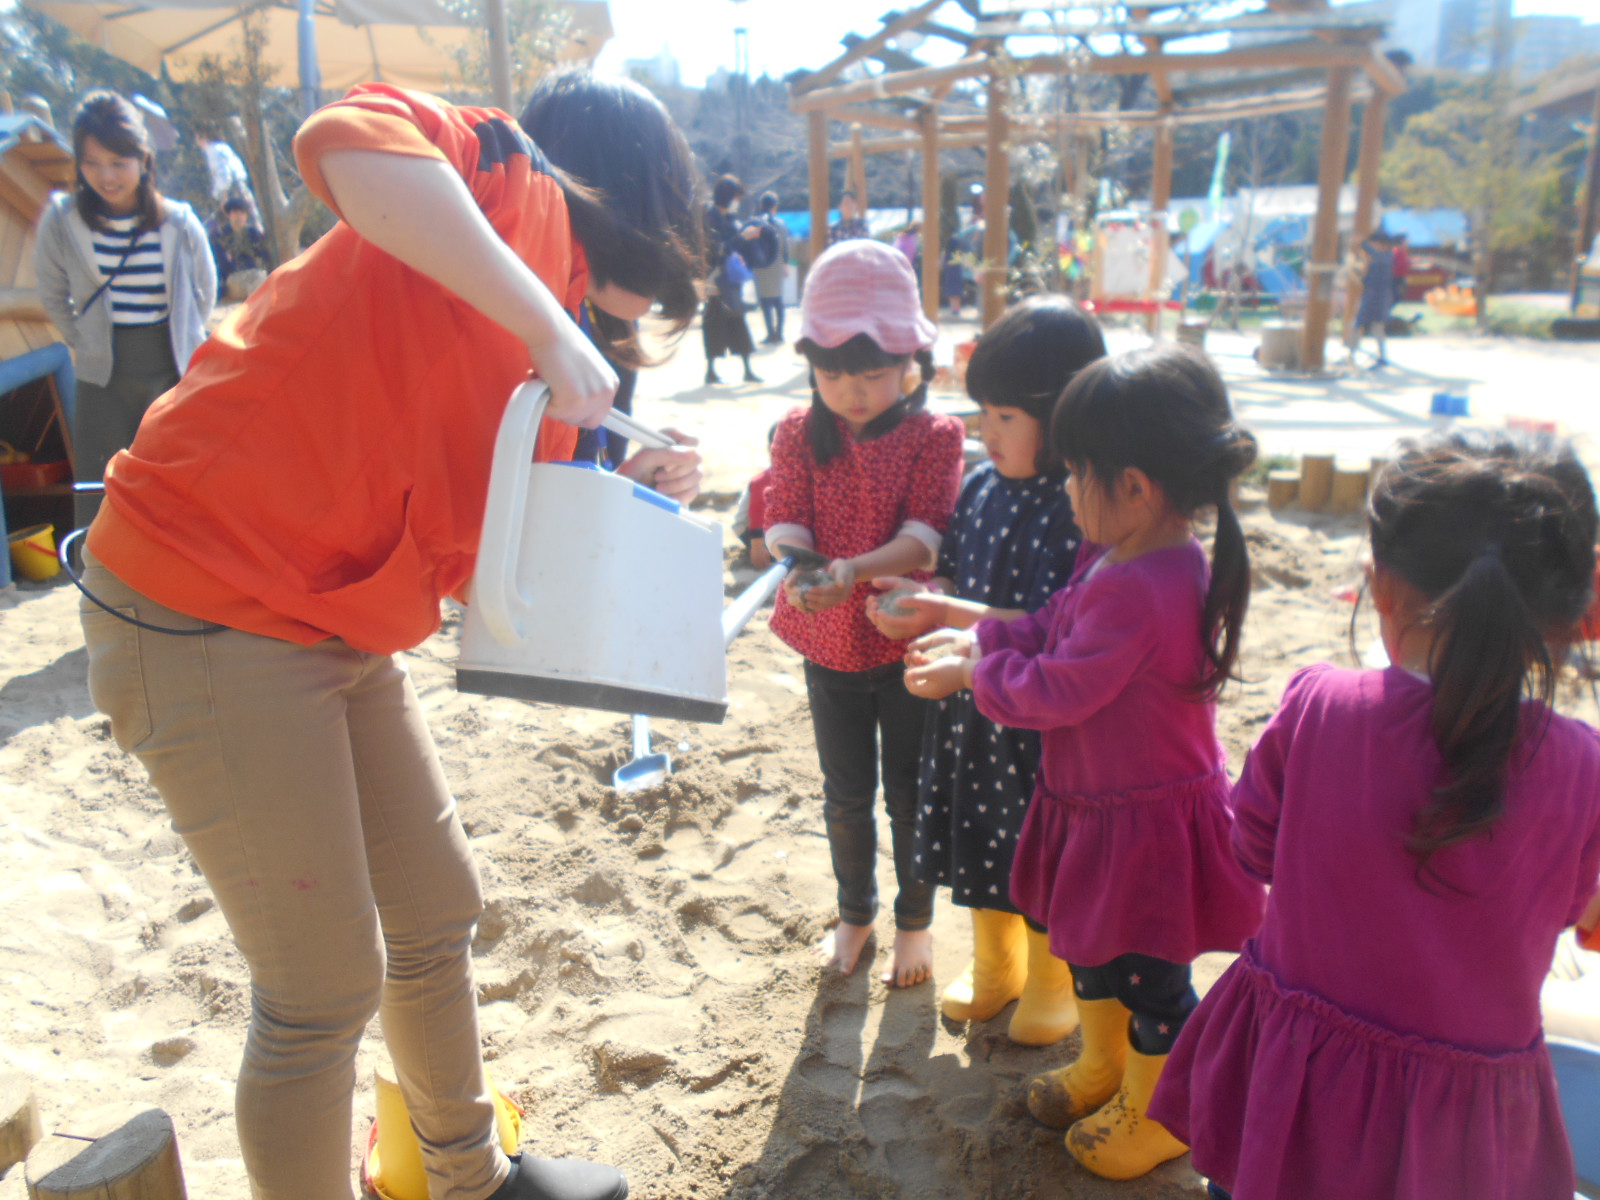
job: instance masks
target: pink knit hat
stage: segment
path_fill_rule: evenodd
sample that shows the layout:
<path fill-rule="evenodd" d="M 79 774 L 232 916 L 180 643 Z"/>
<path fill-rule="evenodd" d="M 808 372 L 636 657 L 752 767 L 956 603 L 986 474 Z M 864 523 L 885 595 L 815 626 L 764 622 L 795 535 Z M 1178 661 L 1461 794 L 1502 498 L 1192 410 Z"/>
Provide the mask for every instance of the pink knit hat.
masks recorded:
<path fill-rule="evenodd" d="M 935 344 L 938 329 L 923 313 L 917 278 L 903 253 L 872 239 L 851 239 L 836 243 L 817 258 L 805 280 L 801 336 L 824 348 L 834 349 L 858 334 L 867 334 L 884 353 L 906 355 Z"/>

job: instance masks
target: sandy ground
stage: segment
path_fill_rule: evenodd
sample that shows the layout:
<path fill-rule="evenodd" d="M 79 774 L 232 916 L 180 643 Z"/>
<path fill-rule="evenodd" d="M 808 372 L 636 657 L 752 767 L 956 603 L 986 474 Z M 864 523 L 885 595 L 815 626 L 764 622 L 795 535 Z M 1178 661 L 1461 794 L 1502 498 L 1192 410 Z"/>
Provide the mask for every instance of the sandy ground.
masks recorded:
<path fill-rule="evenodd" d="M 1081 1172 L 1020 1104 L 1026 1078 L 1070 1059 L 1076 1040 L 1043 1051 L 1010 1046 L 1003 1021 L 959 1027 L 938 1016 L 936 989 L 958 972 L 970 949 L 964 912 L 942 904 L 935 928 L 937 983 L 891 992 L 866 968 L 850 979 L 820 979 L 808 950 L 829 924 L 833 889 L 820 815 L 819 782 L 798 660 L 757 622 L 730 651 L 731 714 L 722 726 L 656 722 L 656 747 L 672 754 L 673 775 L 656 790 L 621 797 L 608 784 L 627 751 L 625 718 L 460 695 L 452 685 L 458 614 L 408 657 L 481 868 L 489 904 L 475 944 L 484 1039 L 497 1081 L 528 1107 L 526 1143 L 538 1153 L 598 1156 L 624 1165 L 640 1197 L 1174 1198 L 1205 1194 L 1184 1158 L 1133 1184 L 1108 1184 Z M 160 1105 L 175 1118 L 191 1196 L 243 1200 L 248 1193 L 232 1123 L 232 1084 L 248 1008 L 247 976 L 221 919 L 136 762 L 118 751 L 88 698 L 74 590 L 59 581 L 0 593 L 0 957 L 0 1063 L 34 1079 L 48 1133 L 88 1107 L 125 1098 Z M 1257 576 L 1240 686 L 1221 708 L 1221 731 L 1235 770 L 1294 666 L 1344 653 L 1351 607 L 1336 594 L 1356 580 L 1360 543 L 1353 519 L 1266 513 L 1257 502 L 1245 516 Z M 701 433 L 711 460 L 706 507 L 723 517 L 763 454 L 766 426 L 805 393 L 799 364 L 786 349 L 762 354 L 763 387 L 699 388 L 699 348 L 693 344 L 641 389 L 640 414 Z M 364 1142 L 381 1042 L 374 1027 L 362 1048 L 354 1148 Z M 1387 436 L 1428 423 L 1410 393 L 1388 399 Z M 1235 378 L 1245 419 L 1271 379 Z M 1307 401 L 1305 448 L 1318 445 L 1321 397 Z M 20 1167 L 0 1181 L 0 1200 L 23 1196 Z M 729 552 L 728 591 L 749 577 Z M 886 919 L 878 930 L 879 967 L 893 932 Z M 1210 955 L 1199 972 L 1208 983 L 1225 963 Z M 880 884 L 892 889 L 892 866 L 880 858 Z M 1270 402 L 1293 420 L 1294 396 Z"/>

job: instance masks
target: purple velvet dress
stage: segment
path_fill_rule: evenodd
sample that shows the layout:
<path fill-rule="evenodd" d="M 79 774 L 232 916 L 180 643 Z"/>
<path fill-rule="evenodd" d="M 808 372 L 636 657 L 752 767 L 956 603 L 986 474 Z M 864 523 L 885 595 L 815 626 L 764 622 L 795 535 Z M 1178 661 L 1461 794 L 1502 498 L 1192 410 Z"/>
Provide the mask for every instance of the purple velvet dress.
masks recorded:
<path fill-rule="evenodd" d="M 1241 1200 L 1570 1200 L 1573 1168 L 1541 1029 L 1539 994 L 1558 932 L 1578 917 L 1600 874 L 1600 737 L 1579 722 L 1526 705 L 1527 737 L 1510 773 L 1504 813 L 1490 834 L 1436 852 L 1425 877 L 1405 844 L 1415 816 L 1445 773 L 1430 731 L 1431 684 L 1399 668 L 1362 672 L 1318 666 L 1298 672 L 1248 761 L 1236 790 L 1236 852 L 1250 874 L 1273 885 L 1264 926 L 1191 1017 L 1169 1059 L 1150 1112 L 1192 1147 L 1194 1165 Z"/>
<path fill-rule="evenodd" d="M 1071 963 L 1095 967 L 1130 952 L 1185 964 L 1209 950 L 1236 950 L 1259 925 L 1263 906 L 1262 886 L 1246 877 L 1230 851 L 1230 800 L 1223 753 L 1214 733 L 1214 705 L 1191 698 L 1204 661 L 1199 624 L 1210 571 L 1204 549 L 1192 541 L 1117 564 L 1086 551 L 1072 581 L 1042 610 L 1010 622 L 984 621 L 976 627 L 983 657 L 974 672 L 973 692 L 979 712 L 999 725 L 1043 731 L 1041 765 L 1012 866 L 1012 899 L 1022 913 L 1047 926 L 1052 953 Z"/>

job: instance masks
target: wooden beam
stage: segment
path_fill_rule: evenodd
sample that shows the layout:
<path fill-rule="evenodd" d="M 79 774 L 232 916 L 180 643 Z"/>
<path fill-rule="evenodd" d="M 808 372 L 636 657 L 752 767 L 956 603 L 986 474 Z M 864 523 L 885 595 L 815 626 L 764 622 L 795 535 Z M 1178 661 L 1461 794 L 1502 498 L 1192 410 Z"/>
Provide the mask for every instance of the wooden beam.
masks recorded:
<path fill-rule="evenodd" d="M 833 81 L 850 65 L 872 55 L 901 33 L 914 29 L 939 8 L 946 0 L 927 0 L 885 24 L 878 32 L 860 41 L 831 63 L 797 81 L 792 87 L 796 95 L 813 91 Z"/>
<path fill-rule="evenodd" d="M 1335 45 L 1312 40 L 1232 48 L 1211 52 L 1092 56 L 1081 62 L 1058 55 L 1025 56 L 1014 59 L 1015 69 L 1030 74 L 1086 73 L 1097 74 L 1140 74 L 1157 72 L 1210 72 L 1307 67 L 1330 68 L 1345 66 L 1365 67 L 1370 51 L 1364 46 Z"/>
<path fill-rule="evenodd" d="M 845 106 L 830 110 L 829 115 L 830 119 L 846 123 L 859 123 L 864 125 L 912 133 L 920 133 L 921 123 L 915 118 L 857 106 Z"/>
<path fill-rule="evenodd" d="M 1354 75 L 1353 67 L 1343 67 L 1330 72 L 1324 116 L 1319 167 L 1317 208 L 1313 225 L 1310 256 L 1306 268 L 1308 290 L 1301 361 L 1304 369 L 1317 372 L 1324 366 L 1327 335 L 1331 310 L 1333 275 L 1338 265 L 1338 196 L 1345 179 L 1349 143 L 1351 108 L 1350 99 Z"/>
<path fill-rule="evenodd" d="M 889 73 L 853 83 L 807 92 L 792 98 L 790 104 L 792 112 L 807 112 L 833 108 L 842 104 L 909 93 L 922 88 L 933 88 L 944 82 L 970 78 L 984 73 L 988 64 L 987 55 L 972 55 L 951 64 L 911 72 Z"/>
<path fill-rule="evenodd" d="M 862 126 L 858 123 L 851 126 L 850 176 L 852 181 L 848 188 L 854 192 L 860 210 L 864 219 L 869 204 L 863 147 Z"/>
<path fill-rule="evenodd" d="M 1009 192 L 1010 186 L 1008 117 L 1009 79 L 996 71 L 989 76 L 987 88 L 987 125 L 984 214 L 985 224 L 984 259 L 980 272 L 982 327 L 986 331 L 998 320 L 1005 307 L 1009 236 Z"/>
<path fill-rule="evenodd" d="M 921 141 L 922 171 L 922 296 L 925 315 L 937 324 L 940 312 L 941 259 L 943 247 L 941 205 L 941 180 L 939 163 L 940 135 L 937 108 L 930 106 L 924 111 Z"/>
<path fill-rule="evenodd" d="M 1391 96 L 1403 95 L 1408 89 L 1408 83 L 1402 72 L 1385 54 L 1374 47 L 1370 51 L 1364 65 L 1367 74 L 1379 89 Z"/>
<path fill-rule="evenodd" d="M 830 195 L 827 149 L 827 114 L 821 110 L 808 113 L 808 186 L 811 223 L 809 246 L 812 262 L 826 248 L 828 235 L 827 219 Z"/>

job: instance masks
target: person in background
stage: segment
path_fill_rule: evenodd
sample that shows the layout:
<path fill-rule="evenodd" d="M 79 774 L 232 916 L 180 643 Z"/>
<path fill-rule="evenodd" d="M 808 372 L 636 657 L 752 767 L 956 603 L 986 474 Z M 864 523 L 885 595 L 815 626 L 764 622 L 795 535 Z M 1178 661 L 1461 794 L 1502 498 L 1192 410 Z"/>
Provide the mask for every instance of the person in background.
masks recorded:
<path fill-rule="evenodd" d="M 229 197 L 238 196 L 247 200 L 252 222 L 259 226 L 261 222 L 259 209 L 251 187 L 245 165 L 230 143 L 201 133 L 196 136 L 206 160 L 213 199 L 220 205 Z"/>
<path fill-rule="evenodd" d="M 912 221 L 894 239 L 894 248 L 904 255 L 920 279 L 920 270 L 921 222 Z"/>
<path fill-rule="evenodd" d="M 772 446 L 778 427 L 775 423 L 769 430 L 767 436 L 769 459 L 768 465 L 751 479 L 741 494 L 732 523 L 733 532 L 746 545 L 751 566 L 764 570 L 773 560 L 764 538 L 766 527 L 766 492 L 772 478 L 770 458 Z"/>
<path fill-rule="evenodd" d="M 249 203 L 242 196 L 230 196 L 223 204 L 220 212 L 207 229 L 216 269 L 218 301 L 227 294 L 229 277 L 238 271 L 251 270 L 271 271 L 272 263 L 265 235 L 261 228 L 252 222 Z"/>
<path fill-rule="evenodd" d="M 776 246 L 771 262 L 754 270 L 756 290 L 766 327 L 765 344 L 775 345 L 783 342 L 784 317 L 785 313 L 784 287 L 789 266 L 790 248 L 790 235 L 787 227 L 778 216 L 779 197 L 769 190 L 761 195 L 759 221 L 764 228 L 771 230 Z"/>
<path fill-rule="evenodd" d="M 829 229 L 829 246 L 845 240 L 869 238 L 871 235 L 868 223 L 860 213 L 859 202 L 854 192 L 846 190 L 841 196 L 839 203 L 839 211 L 840 219 Z"/>
<path fill-rule="evenodd" d="M 72 436 L 76 480 L 99 484 L 113 455 L 130 444 L 151 402 L 178 382 L 206 335 L 206 323 L 216 299 L 216 269 L 204 226 L 188 205 L 163 196 L 156 185 L 153 152 L 141 114 L 128 100 L 107 90 L 85 96 L 72 121 L 76 186 L 52 197 L 41 218 L 33 256 L 41 303 L 73 353 L 77 387 Z M 100 508 L 99 494 L 77 496 L 75 518 L 80 527 L 90 523 Z"/>
<path fill-rule="evenodd" d="M 754 345 L 747 321 L 742 285 L 754 276 L 739 251 L 743 243 L 761 237 L 761 228 L 756 222 L 741 226 L 736 216 L 739 203 L 746 193 L 742 184 L 735 176 L 725 175 L 718 179 L 704 217 L 707 258 L 712 265 L 702 316 L 702 334 L 706 363 L 705 383 L 709 386 L 722 383 L 715 370 L 716 359 L 725 353 L 735 355 L 743 362 L 745 383 L 761 383 L 749 364 Z"/>
<path fill-rule="evenodd" d="M 1349 343 L 1352 361 L 1363 339 L 1370 334 L 1376 338 L 1378 347 L 1373 367 L 1387 366 L 1387 321 L 1395 300 L 1394 241 L 1381 227 L 1361 244 L 1366 257 L 1361 294 L 1354 327 L 1354 337 Z"/>

